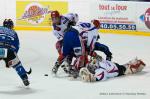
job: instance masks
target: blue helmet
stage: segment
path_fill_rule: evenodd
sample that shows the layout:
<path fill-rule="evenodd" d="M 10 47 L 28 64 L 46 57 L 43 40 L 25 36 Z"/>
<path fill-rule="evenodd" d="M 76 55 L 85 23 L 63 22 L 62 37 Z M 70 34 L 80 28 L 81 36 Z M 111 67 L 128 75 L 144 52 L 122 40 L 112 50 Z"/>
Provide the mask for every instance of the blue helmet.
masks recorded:
<path fill-rule="evenodd" d="M 14 25 L 13 21 L 10 19 L 5 19 L 3 23 L 3 26 L 9 28 L 9 29 L 13 29 Z"/>

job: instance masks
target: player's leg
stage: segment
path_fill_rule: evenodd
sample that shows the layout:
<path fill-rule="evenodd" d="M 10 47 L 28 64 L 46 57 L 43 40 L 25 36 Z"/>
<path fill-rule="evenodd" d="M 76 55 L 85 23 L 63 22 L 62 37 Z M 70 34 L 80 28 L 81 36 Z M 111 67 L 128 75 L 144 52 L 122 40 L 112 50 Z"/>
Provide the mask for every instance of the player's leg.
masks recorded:
<path fill-rule="evenodd" d="M 7 57 L 5 59 L 4 57 L 5 64 L 6 62 L 6 67 L 9 67 L 7 68 L 11 67 L 16 70 L 17 73 L 22 80 L 25 86 L 28 86 L 30 84 L 28 80 L 28 77 L 26 71 L 22 65 L 20 60 L 19 59 L 17 55 L 14 51 L 8 49 L 7 53 Z"/>
<path fill-rule="evenodd" d="M 85 47 L 83 42 L 81 38 L 80 37 L 80 36 L 76 38 L 76 44 L 74 44 L 73 49 L 74 53 L 76 57 L 76 61 L 75 59 L 73 66 L 74 68 L 74 72 L 72 72 L 73 77 L 76 78 L 79 76 L 79 72 L 81 68 L 85 67 L 88 62 L 88 56 L 86 54 Z"/>
<path fill-rule="evenodd" d="M 59 55 L 62 53 L 62 45 L 63 41 L 61 40 L 62 41 L 57 41 L 55 47 L 56 45 L 56 50 L 58 51 Z"/>
<path fill-rule="evenodd" d="M 106 60 L 107 60 L 111 61 L 112 57 L 112 54 L 109 49 L 108 46 L 105 45 L 98 42 L 96 42 L 95 45 L 94 51 L 95 50 L 104 52 L 106 56 Z"/>
<path fill-rule="evenodd" d="M 145 64 L 142 60 L 136 59 L 134 59 L 132 60 L 127 63 L 123 65 L 119 65 L 118 63 L 115 63 L 118 68 L 119 72 L 119 75 L 118 76 L 124 75 L 138 73 L 136 72 L 141 72 L 145 66 Z"/>
<path fill-rule="evenodd" d="M 70 42 L 68 38 L 67 36 L 67 38 L 63 40 L 63 44 L 62 42 L 57 42 L 56 45 L 56 49 L 58 50 L 59 56 L 56 62 L 54 68 L 53 66 L 52 71 L 55 75 L 57 72 L 59 67 L 61 66 L 63 68 L 66 73 L 68 73 L 68 70 L 65 69 L 68 68 L 68 65 L 66 67 L 66 64 L 69 64 L 69 60 L 68 62 L 69 59 L 68 58 L 71 54 L 72 51 L 73 53 L 72 48 L 72 44 L 71 46 L 72 42 L 71 44 L 72 40 Z M 70 60 L 72 60 L 71 58 Z"/>
<path fill-rule="evenodd" d="M 74 55 L 72 49 L 71 51 L 72 47 L 73 46 L 68 46 L 71 44 L 67 44 L 70 42 L 68 41 L 66 41 L 64 46 L 63 47 L 62 49 L 62 41 L 61 43 L 59 42 L 55 45 L 58 45 L 56 47 L 58 51 L 59 55 L 59 56 L 56 62 L 54 68 L 53 66 L 52 71 L 55 75 L 57 72 L 59 67 L 61 66 L 66 73 L 68 73 L 67 67 L 68 68 L 69 68 L 68 65 L 70 65 L 72 61 L 72 59 Z M 65 55 L 66 56 L 63 55 L 64 53 Z M 68 64 L 67 65 L 67 66 L 64 65 Z M 62 50 L 63 48 L 63 52 Z"/>
<path fill-rule="evenodd" d="M 118 76 L 121 76 L 125 74 L 126 68 L 122 65 L 120 65 L 117 63 L 114 64 L 116 65 L 118 69 L 118 74 L 119 72 Z"/>
<path fill-rule="evenodd" d="M 61 54 L 60 54 L 56 62 L 55 63 L 55 64 L 52 69 L 52 73 L 56 74 L 60 66 L 61 65 L 64 58 L 65 57 Z"/>
<path fill-rule="evenodd" d="M 68 61 L 64 61 L 64 63 L 68 63 L 69 66 L 67 67 L 63 66 L 64 69 L 67 68 L 69 69 L 67 70 L 70 76 L 74 77 L 75 78 L 77 77 L 79 72 L 80 68 L 84 66 L 84 58 L 85 60 L 84 55 L 85 55 L 84 48 L 81 41 L 80 37 L 77 35 L 76 36 L 75 34 L 74 39 L 71 39 L 69 42 L 68 39 L 64 39 L 63 48 L 63 55 L 65 56 L 65 60 L 66 60 Z M 75 63 L 72 65 L 69 64 L 68 60 L 68 56 L 73 56 L 77 59 L 73 62 Z M 70 64 L 72 61 L 71 59 L 71 61 Z"/>
<path fill-rule="evenodd" d="M 62 59 L 63 61 L 62 48 L 62 41 L 57 41 L 56 44 L 56 50 L 57 50 L 59 55 L 57 61 L 56 60 L 55 64 L 52 69 L 52 71 L 55 75 L 57 73 L 58 69 L 60 66 Z"/>

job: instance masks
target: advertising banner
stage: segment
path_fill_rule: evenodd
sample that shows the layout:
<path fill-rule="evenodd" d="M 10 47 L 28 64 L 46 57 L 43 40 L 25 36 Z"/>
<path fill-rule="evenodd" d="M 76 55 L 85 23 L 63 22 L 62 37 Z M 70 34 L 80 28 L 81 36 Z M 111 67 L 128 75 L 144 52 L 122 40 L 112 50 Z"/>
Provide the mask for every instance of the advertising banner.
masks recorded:
<path fill-rule="evenodd" d="M 34 27 L 46 27 L 51 25 L 50 14 L 51 11 L 53 10 L 57 10 L 62 14 L 66 14 L 68 11 L 68 2 L 62 1 L 16 1 L 16 24 L 17 26 Z M 61 8 L 60 6 L 61 4 Z"/>
<path fill-rule="evenodd" d="M 136 12 L 135 17 L 136 15 L 137 23 L 137 29 L 138 31 L 142 30 L 143 31 L 150 32 L 150 3 L 145 3 L 142 5 L 141 3 L 137 3 L 137 8 L 139 8 Z"/>
<path fill-rule="evenodd" d="M 101 28 L 104 29 L 109 29 L 126 30 L 136 30 L 137 26 L 136 28 L 136 21 L 135 16 L 133 16 L 136 12 L 135 13 L 136 10 L 134 6 L 134 3 L 130 2 L 131 3 L 127 2 L 123 2 L 111 1 L 100 1 L 98 2 L 94 2 L 90 5 L 92 6 L 91 13 L 92 17 L 90 18 L 95 19 L 99 19 L 99 20 L 101 23 Z"/>

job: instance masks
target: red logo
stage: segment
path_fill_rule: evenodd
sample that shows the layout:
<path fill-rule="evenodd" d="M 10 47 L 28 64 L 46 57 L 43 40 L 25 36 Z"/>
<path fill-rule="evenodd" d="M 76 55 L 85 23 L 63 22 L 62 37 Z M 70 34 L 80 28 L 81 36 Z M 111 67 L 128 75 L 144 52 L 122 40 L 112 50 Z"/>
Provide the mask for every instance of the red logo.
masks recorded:
<path fill-rule="evenodd" d="M 145 26 L 146 25 L 150 30 L 150 8 L 148 8 L 144 15 Z"/>

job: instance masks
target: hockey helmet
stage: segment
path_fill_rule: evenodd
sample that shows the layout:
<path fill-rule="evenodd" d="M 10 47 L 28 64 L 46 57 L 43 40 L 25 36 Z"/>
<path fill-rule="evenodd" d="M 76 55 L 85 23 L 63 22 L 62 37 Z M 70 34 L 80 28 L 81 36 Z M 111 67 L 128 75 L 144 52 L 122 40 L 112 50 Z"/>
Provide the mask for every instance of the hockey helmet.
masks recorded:
<path fill-rule="evenodd" d="M 100 24 L 99 20 L 94 20 L 96 19 L 92 20 L 93 25 L 98 29 L 100 28 Z"/>
<path fill-rule="evenodd" d="M 10 19 L 5 19 L 3 23 L 3 26 L 9 28 L 9 29 L 13 29 L 14 28 L 14 24 L 12 20 Z"/>
<path fill-rule="evenodd" d="M 51 14 L 51 18 L 53 23 L 55 24 L 59 24 L 60 22 L 60 15 L 58 11 L 52 11 Z"/>
<path fill-rule="evenodd" d="M 60 15 L 58 11 L 56 10 L 57 11 L 52 11 L 51 14 L 51 18 L 61 17 L 60 16 Z"/>

